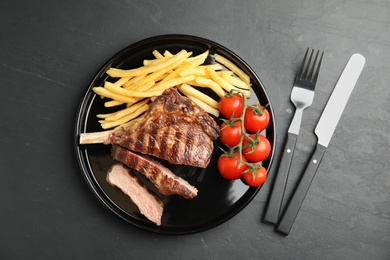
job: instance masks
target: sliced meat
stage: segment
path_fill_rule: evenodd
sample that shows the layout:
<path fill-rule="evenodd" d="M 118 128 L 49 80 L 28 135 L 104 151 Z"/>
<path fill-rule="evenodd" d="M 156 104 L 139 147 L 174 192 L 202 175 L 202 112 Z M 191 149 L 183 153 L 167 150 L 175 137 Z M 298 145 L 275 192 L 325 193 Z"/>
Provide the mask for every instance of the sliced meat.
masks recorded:
<path fill-rule="evenodd" d="M 114 144 L 112 147 L 112 157 L 116 160 L 139 172 L 143 174 L 154 184 L 161 194 L 166 195 L 170 195 L 177 194 L 182 196 L 188 199 L 194 198 L 197 194 L 197 189 L 186 181 L 173 173 L 167 168 L 158 162 L 149 157 L 142 155 L 137 154 L 123 147 Z"/>
<path fill-rule="evenodd" d="M 146 186 L 141 183 L 134 175 L 130 169 L 120 164 L 116 164 L 111 167 L 107 173 L 106 179 L 108 183 L 119 188 L 123 192 L 130 198 L 139 209 L 141 214 L 142 214 L 151 221 L 155 223 L 157 226 L 161 225 L 161 220 L 163 212 L 163 204 L 161 200 L 154 194 L 148 190 Z"/>

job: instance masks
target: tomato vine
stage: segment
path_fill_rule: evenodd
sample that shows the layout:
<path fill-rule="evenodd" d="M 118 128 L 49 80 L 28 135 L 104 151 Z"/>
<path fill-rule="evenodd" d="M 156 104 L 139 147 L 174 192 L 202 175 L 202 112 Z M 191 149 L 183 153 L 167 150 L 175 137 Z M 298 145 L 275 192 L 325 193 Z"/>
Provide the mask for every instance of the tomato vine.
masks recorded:
<path fill-rule="evenodd" d="M 232 139 L 237 139 L 237 131 L 230 130 L 228 133 L 233 133 L 230 139 L 222 135 L 221 142 L 229 149 L 226 151 L 220 147 L 224 151 L 219 160 L 223 158 L 224 162 L 233 165 L 237 165 L 236 169 L 232 169 L 228 167 L 223 167 L 219 161 L 218 168 L 222 176 L 229 180 L 240 178 L 247 184 L 251 186 L 258 186 L 264 183 L 268 171 L 263 167 L 262 162 L 270 155 L 271 146 L 267 138 L 259 133 L 268 126 L 269 120 L 269 115 L 266 109 L 268 104 L 264 106 L 256 105 L 247 105 L 245 93 L 238 90 L 233 90 L 225 97 L 220 100 L 220 111 L 233 111 L 233 108 L 239 107 L 241 111 L 222 114 L 225 116 L 230 114 L 229 118 L 222 119 L 221 131 L 227 131 L 228 128 L 237 127 L 241 127 L 240 135 L 238 144 L 232 145 Z M 229 107 L 228 99 L 233 97 L 237 98 L 239 96 L 242 100 L 242 106 L 237 105 L 237 100 Z M 261 123 L 253 127 L 253 122 L 258 122 L 261 116 Z M 248 134 L 246 127 L 250 124 L 252 124 L 249 128 L 252 133 Z M 238 176 L 237 169 L 244 169 Z M 250 117 L 248 117 L 247 111 L 252 111 Z M 226 157 L 231 158 L 231 162 L 227 162 Z M 235 117 L 235 113 L 240 116 Z M 247 177 L 251 174 L 252 178 Z M 241 167 L 244 163 L 245 167 Z"/>

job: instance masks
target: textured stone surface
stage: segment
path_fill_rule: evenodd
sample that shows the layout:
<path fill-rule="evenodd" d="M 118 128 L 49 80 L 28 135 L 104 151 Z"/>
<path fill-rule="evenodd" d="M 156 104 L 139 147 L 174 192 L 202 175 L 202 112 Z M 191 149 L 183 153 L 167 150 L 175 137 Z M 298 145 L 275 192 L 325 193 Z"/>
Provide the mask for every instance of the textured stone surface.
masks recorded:
<path fill-rule="evenodd" d="M 390 66 L 390 2 L 385 0 L 357 0 L 305 1 L 301 0 L 229 1 L 41 1 L 18 1 L 2 0 L 0 4 L 0 105 L 2 113 L 0 128 L 0 170 L 2 177 L 0 184 L 0 259 L 43 259 L 320 259 L 390 259 Z M 286 131 L 294 110 L 289 98 L 293 79 L 305 49 L 309 46 L 326 51 L 313 105 L 306 110 L 289 181 L 288 194 L 316 143 L 313 130 L 336 81 L 350 56 L 357 51 L 367 58 L 366 65 L 346 108 L 299 214 L 289 236 L 283 238 L 260 220 L 274 176 L 275 167 L 271 171 L 269 179 L 253 201 L 239 214 L 227 222 L 211 230 L 188 236 L 162 236 L 143 231 L 129 225 L 104 208 L 91 193 L 81 175 L 73 153 L 73 132 L 76 110 L 87 85 L 94 74 L 109 57 L 127 45 L 151 36 L 172 33 L 192 34 L 216 41 L 237 53 L 255 70 L 265 85 L 276 112 L 278 143 L 274 167 L 277 166 Z"/>

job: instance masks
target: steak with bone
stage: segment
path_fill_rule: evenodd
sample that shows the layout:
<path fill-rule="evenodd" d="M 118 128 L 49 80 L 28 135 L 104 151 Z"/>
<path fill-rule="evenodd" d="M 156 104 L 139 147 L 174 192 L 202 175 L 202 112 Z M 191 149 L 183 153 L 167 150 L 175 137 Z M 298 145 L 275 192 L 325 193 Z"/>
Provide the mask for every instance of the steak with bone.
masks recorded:
<path fill-rule="evenodd" d="M 144 155 L 140 155 L 118 145 L 113 144 L 112 149 L 112 157 L 116 160 L 141 173 L 145 175 L 155 186 L 161 194 L 166 195 L 170 195 L 177 194 L 182 196 L 187 199 L 191 199 L 197 196 L 197 189 L 186 181 L 173 173 L 167 168 L 158 162 Z"/>
<path fill-rule="evenodd" d="M 125 126 L 109 131 L 81 134 L 80 139 L 80 144 L 96 143 L 117 144 L 130 150 L 164 159 L 170 163 L 205 168 L 209 164 L 213 149 L 213 141 L 217 139 L 219 135 L 219 127 L 213 118 L 187 97 L 180 95 L 176 88 L 169 88 L 162 95 L 153 97 L 148 110 L 144 115 L 132 121 Z"/>
<path fill-rule="evenodd" d="M 111 167 L 107 173 L 106 179 L 108 183 L 119 188 L 124 193 L 130 198 L 139 209 L 141 214 L 143 215 L 158 226 L 162 225 L 161 224 L 161 220 L 163 212 L 163 204 L 161 200 L 153 193 L 148 190 L 145 185 L 142 184 L 132 172 L 130 169 L 120 164 L 116 164 Z"/>

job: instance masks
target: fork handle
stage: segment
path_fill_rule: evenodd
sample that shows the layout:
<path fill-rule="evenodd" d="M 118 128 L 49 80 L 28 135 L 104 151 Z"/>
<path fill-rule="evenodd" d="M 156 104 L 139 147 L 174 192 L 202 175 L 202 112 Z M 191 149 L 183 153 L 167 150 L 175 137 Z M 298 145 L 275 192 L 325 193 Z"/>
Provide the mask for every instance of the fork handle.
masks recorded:
<path fill-rule="evenodd" d="M 277 173 L 275 179 L 269 200 L 267 208 L 262 220 L 264 223 L 271 224 L 276 224 L 278 220 L 281 208 L 286 186 L 287 181 L 294 152 L 298 135 L 292 133 L 288 133 L 287 138 Z"/>
<path fill-rule="evenodd" d="M 314 152 L 307 166 L 305 171 L 302 176 L 290 200 L 287 205 L 286 209 L 282 215 L 279 222 L 276 227 L 276 231 L 284 235 L 288 235 L 296 218 L 314 177 L 325 153 L 327 147 L 317 144 Z"/>

